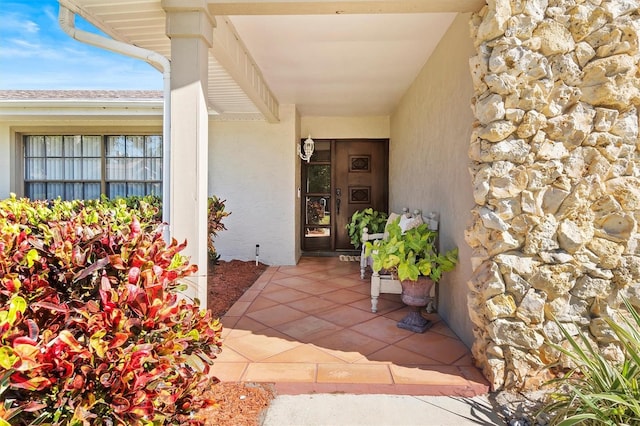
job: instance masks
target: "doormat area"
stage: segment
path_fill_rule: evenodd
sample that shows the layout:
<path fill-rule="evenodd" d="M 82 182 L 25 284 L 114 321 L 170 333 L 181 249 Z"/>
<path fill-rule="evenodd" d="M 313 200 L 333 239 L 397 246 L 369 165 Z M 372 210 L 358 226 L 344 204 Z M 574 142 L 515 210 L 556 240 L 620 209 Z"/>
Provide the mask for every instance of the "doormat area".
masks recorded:
<path fill-rule="evenodd" d="M 359 256 L 344 255 L 340 255 L 339 258 L 340 261 L 357 262 L 359 262 L 361 257 Z"/>

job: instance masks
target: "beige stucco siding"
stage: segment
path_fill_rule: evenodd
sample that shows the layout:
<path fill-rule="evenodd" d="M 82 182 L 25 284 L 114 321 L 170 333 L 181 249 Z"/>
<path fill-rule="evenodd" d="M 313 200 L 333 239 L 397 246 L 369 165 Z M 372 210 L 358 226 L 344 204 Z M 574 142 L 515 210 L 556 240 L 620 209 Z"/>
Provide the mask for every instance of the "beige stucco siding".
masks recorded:
<path fill-rule="evenodd" d="M 11 132 L 10 127 L 6 124 L 0 122 L 0 199 L 8 197 L 11 191 L 12 183 L 11 185 L 12 180 L 11 176 L 12 172 L 11 149 Z"/>
<path fill-rule="evenodd" d="M 473 343 L 472 326 L 467 313 L 467 281 L 471 275 L 470 250 L 464 239 L 464 230 L 470 218 L 470 210 L 474 205 L 469 175 L 467 170 L 468 160 L 467 152 L 473 118 L 469 103 L 473 93 L 468 64 L 469 57 L 473 55 L 473 47 L 468 30 L 469 14 L 462 14 L 457 16 L 436 50 L 407 91 L 391 119 L 390 162 L 390 206 L 394 212 L 406 207 L 439 212 L 441 220 L 440 245 L 443 250 L 457 246 L 460 251 L 460 263 L 454 271 L 446 274 L 441 282 L 439 313 L 464 342 L 469 346 Z"/>
<path fill-rule="evenodd" d="M 364 116 L 360 117 L 301 117 L 301 137 L 306 138 L 309 134 L 316 139 L 328 139 L 365 138 L 380 139 L 389 138 L 390 126 L 390 116 Z"/>
<path fill-rule="evenodd" d="M 296 116 L 295 107 L 291 105 L 280 106 L 280 123 L 272 124 L 262 121 L 210 121 L 209 136 L 209 192 L 227 200 L 225 209 L 233 213 L 224 220 L 227 230 L 220 233 L 215 243 L 218 252 L 224 260 L 236 259 L 251 260 L 255 258 L 255 245 L 260 244 L 260 260 L 271 265 L 291 265 L 297 262 L 295 218 L 298 183 L 296 177 Z"/>
<path fill-rule="evenodd" d="M 300 160 L 296 154 L 296 146 L 300 138 L 309 135 L 316 139 L 337 138 L 389 138 L 389 117 L 299 117 L 293 105 L 280 105 L 280 123 L 272 124 L 262 121 L 222 121 L 214 120 L 210 121 L 209 178 L 209 192 L 227 200 L 226 207 L 232 214 L 225 219 L 227 230 L 219 234 L 215 244 L 222 259 L 254 260 L 255 256 L 255 245 L 260 244 L 260 260 L 271 265 L 294 265 L 299 257 L 300 221 L 299 215 L 300 201 L 297 194 L 300 186 Z"/>

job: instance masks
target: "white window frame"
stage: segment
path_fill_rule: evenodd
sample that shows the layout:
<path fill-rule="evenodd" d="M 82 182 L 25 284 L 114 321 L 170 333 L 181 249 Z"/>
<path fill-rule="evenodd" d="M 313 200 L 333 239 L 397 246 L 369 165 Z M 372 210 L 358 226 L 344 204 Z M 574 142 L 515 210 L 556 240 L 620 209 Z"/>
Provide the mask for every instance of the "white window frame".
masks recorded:
<path fill-rule="evenodd" d="M 16 165 L 16 171 L 17 183 L 21 191 L 17 191 L 20 195 L 27 196 L 31 195 L 26 187 L 31 183 L 49 183 L 56 182 L 64 184 L 83 184 L 83 188 L 89 182 L 99 183 L 100 187 L 99 196 L 103 195 L 107 196 L 114 195 L 110 189 L 110 185 L 124 185 L 126 189 L 124 193 L 115 194 L 117 196 L 154 194 L 162 197 L 162 148 L 163 140 L 161 132 L 141 132 L 130 130 L 114 133 L 108 132 L 97 132 L 90 129 L 85 129 L 78 131 L 63 133 L 55 131 L 49 132 L 25 132 L 16 135 L 16 153 L 19 160 Z M 99 179 L 92 180 L 74 179 L 69 179 L 65 176 L 61 179 L 51 179 L 51 174 L 45 169 L 46 176 L 42 179 L 27 179 L 28 169 L 26 165 L 29 158 L 42 158 L 40 157 L 29 157 L 26 152 L 27 140 L 33 137 L 62 137 L 62 139 L 76 136 L 91 137 L 99 137 L 101 142 L 99 155 L 100 163 Z M 145 141 L 149 138 L 159 138 L 160 142 L 153 155 L 149 155 L 145 147 L 145 153 L 132 156 L 123 155 L 107 157 L 107 141 L 113 137 L 126 139 L 144 137 Z M 110 159 L 130 166 L 134 163 L 140 164 L 144 167 L 151 165 L 152 173 L 147 170 L 143 171 L 144 178 L 132 179 L 125 167 L 125 174 L 117 179 L 112 176 L 107 176 L 112 172 L 107 169 L 107 163 Z M 133 194 L 129 192 L 131 188 L 139 188 L 142 184 L 144 189 Z M 52 160 L 61 158 L 63 161 L 69 157 L 63 152 L 62 157 L 51 157 Z M 77 197 L 69 197 L 63 194 L 62 198 L 69 199 Z M 84 157 L 74 157 L 80 160 Z M 148 146 L 144 142 L 143 147 Z M 43 199 L 51 198 L 47 196 Z"/>

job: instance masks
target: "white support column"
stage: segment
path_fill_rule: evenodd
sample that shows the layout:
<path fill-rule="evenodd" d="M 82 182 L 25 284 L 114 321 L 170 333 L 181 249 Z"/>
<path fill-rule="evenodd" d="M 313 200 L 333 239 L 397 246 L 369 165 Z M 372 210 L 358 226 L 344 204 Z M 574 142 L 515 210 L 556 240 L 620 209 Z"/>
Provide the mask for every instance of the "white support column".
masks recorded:
<path fill-rule="evenodd" d="M 208 51 L 210 47 L 214 21 L 208 13 L 205 0 L 163 0 L 162 5 L 167 14 L 167 34 L 171 39 L 171 60 L 172 64 L 171 85 L 172 112 L 171 117 L 171 174 L 169 183 L 171 188 L 170 223 L 171 236 L 181 242 L 186 239 L 188 243 L 184 253 L 190 257 L 190 262 L 199 266 L 198 274 L 190 279 L 190 288 L 185 292 L 188 297 L 200 299 L 202 308 L 207 306 L 207 222 L 208 112 L 206 99 Z"/>

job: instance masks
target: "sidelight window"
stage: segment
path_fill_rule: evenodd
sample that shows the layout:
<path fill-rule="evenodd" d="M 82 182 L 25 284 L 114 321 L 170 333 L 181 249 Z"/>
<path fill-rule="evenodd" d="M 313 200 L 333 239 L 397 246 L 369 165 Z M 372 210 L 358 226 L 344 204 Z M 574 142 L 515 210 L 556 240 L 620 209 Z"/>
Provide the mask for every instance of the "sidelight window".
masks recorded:
<path fill-rule="evenodd" d="M 330 239 L 332 226 L 331 213 L 332 209 L 331 184 L 331 146 L 329 141 L 316 141 L 315 151 L 309 163 L 303 163 L 302 171 L 304 182 L 303 194 L 306 208 L 303 214 L 304 220 L 304 238 L 303 249 L 308 250 L 331 249 L 331 243 Z"/>

